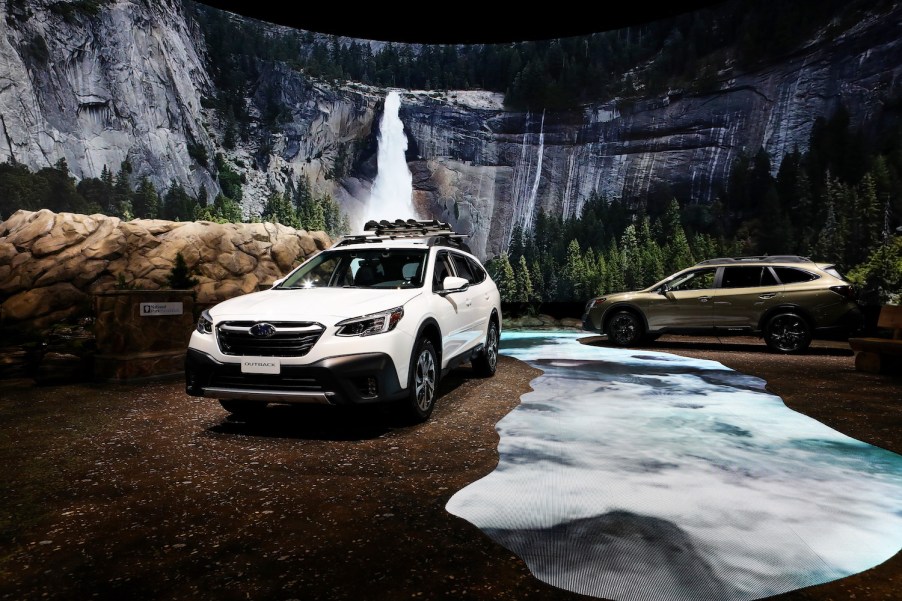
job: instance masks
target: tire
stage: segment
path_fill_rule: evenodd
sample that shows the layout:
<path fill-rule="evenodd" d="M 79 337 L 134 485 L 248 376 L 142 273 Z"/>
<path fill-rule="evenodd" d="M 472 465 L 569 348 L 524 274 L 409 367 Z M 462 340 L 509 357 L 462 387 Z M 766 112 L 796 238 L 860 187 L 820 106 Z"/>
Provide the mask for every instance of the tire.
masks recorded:
<path fill-rule="evenodd" d="M 494 320 L 490 320 L 484 347 L 471 362 L 475 373 L 479 376 L 484 377 L 490 377 L 494 375 L 496 371 L 497 365 L 499 338 L 497 325 Z"/>
<path fill-rule="evenodd" d="M 251 401 L 231 399 L 220 399 L 219 401 L 222 407 L 231 414 L 242 417 L 251 417 L 260 415 L 265 409 L 268 403 Z"/>
<path fill-rule="evenodd" d="M 425 422 L 430 416 L 434 408 L 440 373 L 433 344 L 428 338 L 422 337 L 417 345 L 415 351 L 412 355 L 408 384 L 408 397 L 403 403 L 404 414 L 410 422 L 417 423 Z"/>
<path fill-rule="evenodd" d="M 798 314 L 789 312 L 776 315 L 769 320 L 765 329 L 764 338 L 767 345 L 772 351 L 788 354 L 801 352 L 809 347 L 811 340 L 811 329 L 807 321 Z"/>
<path fill-rule="evenodd" d="M 606 331 L 609 341 L 615 345 L 620 346 L 634 346 L 639 344 L 644 335 L 644 329 L 640 320 L 635 314 L 629 311 L 619 311 L 612 316 L 607 324 Z"/>

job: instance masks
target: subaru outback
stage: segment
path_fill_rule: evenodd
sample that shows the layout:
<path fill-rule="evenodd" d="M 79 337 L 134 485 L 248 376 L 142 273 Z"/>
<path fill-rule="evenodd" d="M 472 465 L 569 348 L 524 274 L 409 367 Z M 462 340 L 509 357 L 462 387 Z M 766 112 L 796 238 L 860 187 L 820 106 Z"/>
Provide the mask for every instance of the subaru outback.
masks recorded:
<path fill-rule="evenodd" d="M 839 329 L 853 331 L 861 326 L 862 316 L 854 287 L 839 274 L 834 265 L 795 256 L 760 256 L 711 259 L 682 270 L 643 290 L 603 295 L 588 300 L 583 317 L 583 329 L 607 334 L 610 343 L 622 346 L 632 346 L 666 333 L 713 335 L 757 335 L 763 337 L 769 349 L 784 353 L 795 353 L 807 349 L 815 333 Z"/>
<path fill-rule="evenodd" d="M 186 358 L 186 390 L 190 395 L 216 398 L 229 412 L 249 415 L 272 403 L 318 403 L 336 405 L 397 402 L 414 421 L 425 421 L 432 414 L 440 378 L 456 366 L 469 360 L 476 375 L 493 376 L 496 370 L 501 321 L 500 295 L 494 282 L 464 242 L 446 223 L 413 220 L 389 222 L 367 222 L 362 235 L 347 236 L 301 265 L 266 290 L 226 300 L 203 312 L 191 337 Z"/>

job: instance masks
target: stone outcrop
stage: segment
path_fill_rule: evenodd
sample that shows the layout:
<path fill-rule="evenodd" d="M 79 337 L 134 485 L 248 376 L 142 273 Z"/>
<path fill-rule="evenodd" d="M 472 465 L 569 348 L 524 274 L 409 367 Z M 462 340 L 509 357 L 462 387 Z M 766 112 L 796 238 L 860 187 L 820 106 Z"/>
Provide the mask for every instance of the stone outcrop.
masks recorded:
<path fill-rule="evenodd" d="M 198 282 L 196 289 L 198 304 L 210 304 L 269 285 L 311 255 L 330 246 L 332 242 L 324 232 L 309 232 L 271 223 L 220 224 L 211 222 L 176 222 L 138 219 L 126 222 L 114 217 L 22 210 L 0 224 L 0 316 L 4 323 L 26 323 L 42 328 L 65 318 L 91 312 L 91 295 L 123 288 L 157 290 L 166 287 L 178 254 L 182 255 Z"/>

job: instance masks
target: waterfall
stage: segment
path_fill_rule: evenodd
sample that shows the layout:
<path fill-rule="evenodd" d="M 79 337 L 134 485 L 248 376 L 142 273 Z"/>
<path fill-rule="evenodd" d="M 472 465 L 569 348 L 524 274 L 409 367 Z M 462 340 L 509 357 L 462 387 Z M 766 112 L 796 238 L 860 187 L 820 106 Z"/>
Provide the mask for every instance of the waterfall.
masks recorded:
<path fill-rule="evenodd" d="M 523 227 L 524 231 L 531 231 L 534 217 L 537 194 L 541 176 L 544 150 L 544 122 L 545 114 L 543 110 L 540 126 L 537 155 L 537 162 L 535 176 L 522 219 Z"/>
<path fill-rule="evenodd" d="M 404 126 L 398 115 L 401 101 L 398 91 L 390 91 L 385 100 L 383 114 L 380 121 L 378 139 L 378 170 L 364 214 L 362 224 L 370 220 L 388 220 L 418 218 L 412 202 L 412 177 L 406 162 L 407 138 L 404 132 Z"/>
<path fill-rule="evenodd" d="M 530 132 L 530 114 L 526 113 L 525 130 L 522 140 L 520 157 L 515 166 L 512 196 L 514 209 L 509 231 L 506 236 L 507 244 L 509 244 L 513 228 L 519 224 L 525 232 L 531 231 L 542 169 L 544 149 L 544 121 L 545 115 L 544 110 L 540 122 L 537 151 L 535 158 L 535 172 L 530 185 L 529 180 L 533 172 L 533 158 L 529 151 L 532 146 L 532 140 Z"/>

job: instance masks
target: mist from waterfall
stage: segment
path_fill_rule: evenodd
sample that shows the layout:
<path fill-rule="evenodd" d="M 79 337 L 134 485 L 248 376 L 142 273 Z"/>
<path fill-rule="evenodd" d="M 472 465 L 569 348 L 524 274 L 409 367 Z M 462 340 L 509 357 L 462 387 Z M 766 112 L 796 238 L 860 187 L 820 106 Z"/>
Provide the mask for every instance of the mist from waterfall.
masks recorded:
<path fill-rule="evenodd" d="M 407 165 L 405 154 L 408 146 L 403 124 L 399 116 L 401 100 L 398 91 L 390 91 L 385 100 L 383 114 L 380 121 L 378 139 L 378 172 L 372 187 L 370 197 L 365 209 L 361 225 L 372 219 L 379 220 L 388 220 L 418 218 L 412 202 L 412 176 Z"/>

